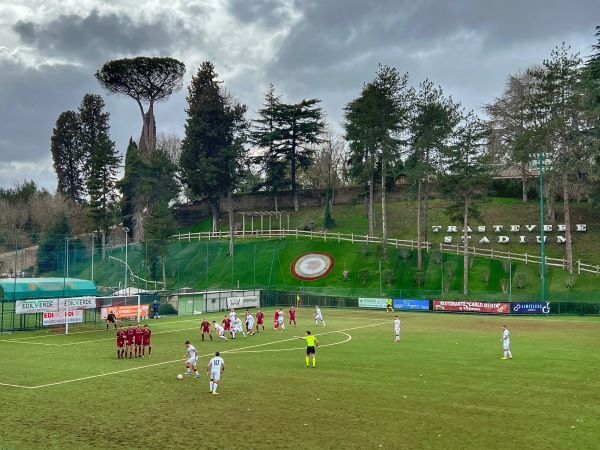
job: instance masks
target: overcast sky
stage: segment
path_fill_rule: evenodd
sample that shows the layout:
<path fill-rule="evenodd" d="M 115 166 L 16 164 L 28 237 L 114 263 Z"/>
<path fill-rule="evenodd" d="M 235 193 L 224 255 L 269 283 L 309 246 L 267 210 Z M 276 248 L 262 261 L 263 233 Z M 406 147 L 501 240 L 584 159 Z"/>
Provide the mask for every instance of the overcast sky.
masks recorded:
<path fill-rule="evenodd" d="M 373 80 L 379 62 L 408 73 L 414 87 L 428 77 L 469 109 L 477 109 L 501 94 L 507 76 L 547 58 L 554 47 L 565 42 L 586 58 L 594 41 L 595 26 L 600 24 L 600 0 L 263 0 L 135 0 L 0 0 L 0 187 L 12 187 L 17 180 L 31 180 L 54 193 L 57 184 L 50 153 L 50 136 L 60 112 L 77 109 L 85 93 L 102 94 L 110 114 L 111 136 L 122 154 L 130 136 L 138 140 L 142 124 L 138 106 L 130 98 L 106 95 L 93 76 L 107 60 L 138 56 L 169 56 L 183 61 L 187 68 L 183 89 L 155 107 L 157 130 L 183 136 L 187 87 L 202 61 L 211 60 L 224 83 L 249 109 L 249 118 L 254 118 L 271 81 L 285 102 L 296 102 L 306 98 L 319 98 L 332 126 L 340 130 L 343 106 L 358 96 L 363 83 Z"/>

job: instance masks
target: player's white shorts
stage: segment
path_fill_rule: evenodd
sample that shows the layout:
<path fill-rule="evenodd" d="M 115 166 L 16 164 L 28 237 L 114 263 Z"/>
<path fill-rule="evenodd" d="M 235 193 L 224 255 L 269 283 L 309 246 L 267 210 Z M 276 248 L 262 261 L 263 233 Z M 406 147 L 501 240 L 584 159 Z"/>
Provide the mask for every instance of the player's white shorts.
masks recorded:
<path fill-rule="evenodd" d="M 400 329 L 401 328 L 397 327 L 395 329 L 395 334 L 398 335 L 400 334 Z"/>
<path fill-rule="evenodd" d="M 220 369 L 218 370 L 211 370 L 210 377 L 212 380 L 216 381 L 220 380 L 220 377 L 221 373 Z"/>
<path fill-rule="evenodd" d="M 322 314 L 315 314 L 315 320 L 318 319 L 323 320 L 322 318 Z"/>
<path fill-rule="evenodd" d="M 280 324 L 284 323 L 284 319 L 285 318 L 281 317 L 279 318 L 278 319 L 278 323 Z"/>
<path fill-rule="evenodd" d="M 246 321 L 246 325 L 249 329 L 253 328 L 254 324 L 254 322 L 252 321 L 248 321 L 247 323 Z"/>
<path fill-rule="evenodd" d="M 510 345 L 510 343 L 508 339 L 507 339 L 503 341 L 503 348 L 506 350 L 508 350 Z"/>
<path fill-rule="evenodd" d="M 196 366 L 197 359 L 195 358 L 190 358 L 186 361 L 189 365 Z"/>
<path fill-rule="evenodd" d="M 242 328 L 241 326 L 237 326 L 233 328 L 232 331 L 238 332 L 242 332 Z"/>

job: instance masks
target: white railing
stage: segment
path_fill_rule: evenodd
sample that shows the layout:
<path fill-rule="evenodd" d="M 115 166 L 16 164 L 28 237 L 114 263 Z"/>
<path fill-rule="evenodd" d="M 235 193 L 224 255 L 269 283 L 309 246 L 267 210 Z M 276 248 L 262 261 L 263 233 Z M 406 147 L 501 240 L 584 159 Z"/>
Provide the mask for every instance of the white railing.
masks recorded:
<path fill-rule="evenodd" d="M 234 231 L 235 238 L 266 238 L 277 237 L 282 238 L 286 237 L 320 239 L 340 242 L 343 241 L 355 243 L 382 243 L 381 237 L 371 237 L 366 235 L 330 232 L 325 230 L 319 231 L 289 230 L 283 229 L 270 229 L 272 230 Z M 493 248 L 488 249 L 469 246 L 468 250 L 469 254 L 495 259 L 502 259 L 520 261 L 530 264 L 541 264 L 542 260 L 540 255 L 497 250 Z M 172 239 L 191 242 L 193 241 L 229 239 L 229 231 L 218 231 L 216 232 L 201 232 L 180 234 L 171 236 Z M 403 247 L 413 249 L 417 249 L 417 241 L 388 238 L 388 245 L 397 248 Z M 577 259 L 577 273 L 585 272 L 594 273 L 600 276 L 600 266 L 585 264 Z M 567 270 L 566 258 L 553 258 L 545 256 L 545 265 L 553 267 L 557 267 Z M 463 253 L 464 247 L 459 244 L 447 244 L 439 243 L 439 249 L 444 252 Z M 433 247 L 433 243 L 424 241 L 421 247 L 429 252 Z"/>
<path fill-rule="evenodd" d="M 138 276 L 134 274 L 129 265 L 127 263 L 127 272 L 128 270 L 130 280 L 134 283 L 137 281 L 139 286 L 143 282 L 145 285 L 145 289 L 147 289 L 149 284 L 153 284 L 156 291 L 158 285 L 161 285 L 163 290 L 165 288 L 163 282 L 151 280 L 147 280 Z M 125 265 L 125 262 L 122 260 L 113 256 L 109 255 L 109 259 L 115 261 L 116 263 Z"/>

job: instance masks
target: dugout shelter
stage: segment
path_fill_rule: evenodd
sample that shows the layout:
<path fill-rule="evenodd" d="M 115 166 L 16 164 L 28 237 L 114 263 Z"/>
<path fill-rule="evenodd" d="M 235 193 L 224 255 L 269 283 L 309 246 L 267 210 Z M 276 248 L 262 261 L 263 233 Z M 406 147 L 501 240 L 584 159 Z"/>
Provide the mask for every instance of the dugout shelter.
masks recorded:
<path fill-rule="evenodd" d="M 41 314 L 17 314 L 15 306 L 17 301 L 78 297 L 97 296 L 97 288 L 94 282 L 87 280 L 72 278 L 56 278 L 8 278 L 0 279 L 0 332 L 37 329 L 42 327 Z M 84 321 L 95 320 L 97 311 L 93 309 L 85 312 Z"/>

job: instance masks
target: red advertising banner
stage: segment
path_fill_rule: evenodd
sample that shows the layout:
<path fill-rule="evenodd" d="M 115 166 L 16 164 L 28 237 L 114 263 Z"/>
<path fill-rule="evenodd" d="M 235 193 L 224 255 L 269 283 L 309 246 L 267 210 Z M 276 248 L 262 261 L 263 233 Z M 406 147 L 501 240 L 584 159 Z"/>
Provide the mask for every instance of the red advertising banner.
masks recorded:
<path fill-rule="evenodd" d="M 433 311 L 445 311 L 468 312 L 484 313 L 505 314 L 510 314 L 510 303 L 490 303 L 482 302 L 460 301 L 455 301 L 433 300 Z"/>
<path fill-rule="evenodd" d="M 149 304 L 141 304 L 138 312 L 138 305 L 124 306 L 113 306 L 105 307 L 101 308 L 101 318 L 105 320 L 109 313 L 114 313 L 117 319 L 128 318 L 133 318 L 139 315 L 141 319 L 147 319 L 149 312 Z"/>

